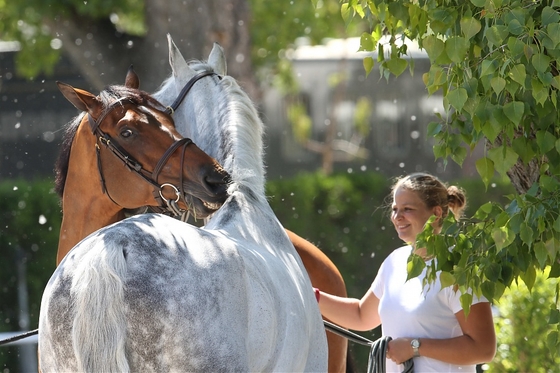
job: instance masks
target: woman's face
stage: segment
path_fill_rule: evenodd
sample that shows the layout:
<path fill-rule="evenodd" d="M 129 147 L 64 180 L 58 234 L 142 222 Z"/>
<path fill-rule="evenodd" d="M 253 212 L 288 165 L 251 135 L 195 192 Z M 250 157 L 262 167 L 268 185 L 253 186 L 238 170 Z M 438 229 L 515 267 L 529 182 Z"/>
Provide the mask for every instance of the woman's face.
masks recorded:
<path fill-rule="evenodd" d="M 404 188 L 401 186 L 394 191 L 391 218 L 399 238 L 409 244 L 413 244 L 416 240 L 416 236 L 423 231 L 425 223 L 432 215 L 436 214 L 436 210 L 439 211 L 437 207 L 429 209 L 417 193 Z"/>

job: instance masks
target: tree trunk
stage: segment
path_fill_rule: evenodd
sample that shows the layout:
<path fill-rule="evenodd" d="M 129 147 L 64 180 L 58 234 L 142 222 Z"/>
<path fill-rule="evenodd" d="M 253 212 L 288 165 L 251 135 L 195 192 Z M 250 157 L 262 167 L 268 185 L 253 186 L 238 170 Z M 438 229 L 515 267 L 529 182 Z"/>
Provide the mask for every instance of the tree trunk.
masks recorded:
<path fill-rule="evenodd" d="M 516 163 L 507 173 L 508 176 L 516 190 L 520 194 L 526 193 L 533 184 L 539 180 L 540 172 L 540 164 L 539 159 L 533 158 L 527 165 L 519 159 Z M 503 145 L 503 135 L 499 135 L 493 144 L 487 143 L 487 149 Z M 523 136 L 520 133 L 515 136 Z M 509 142 L 506 145 L 511 146 Z M 531 137 L 535 139 L 535 136 Z"/>
<path fill-rule="evenodd" d="M 62 40 L 64 51 L 81 70 L 85 78 L 91 83 L 91 87 L 83 87 L 97 91 L 109 84 L 123 84 L 128 66 L 133 65 L 141 80 L 141 89 L 151 92 L 157 89 L 162 82 L 170 73 L 168 61 L 167 34 L 171 35 L 186 59 L 206 59 L 215 41 L 224 47 L 228 63 L 228 73 L 237 79 L 251 97 L 257 99 L 259 94 L 251 63 L 249 25 L 250 12 L 247 0 L 145 0 L 145 11 L 147 34 L 141 38 L 119 33 L 109 20 L 93 20 L 74 15 L 68 18 L 60 18 L 48 25 L 55 36 Z"/>

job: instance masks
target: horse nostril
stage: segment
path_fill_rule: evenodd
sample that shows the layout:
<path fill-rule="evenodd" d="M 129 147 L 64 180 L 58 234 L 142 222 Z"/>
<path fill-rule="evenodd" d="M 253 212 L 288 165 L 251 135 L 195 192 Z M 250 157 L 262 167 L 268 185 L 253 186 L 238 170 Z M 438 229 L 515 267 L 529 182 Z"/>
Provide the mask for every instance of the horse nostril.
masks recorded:
<path fill-rule="evenodd" d="M 216 193 L 224 193 L 227 189 L 228 186 L 231 181 L 231 176 L 227 172 L 222 169 L 217 169 L 213 167 L 212 169 L 207 172 L 203 178 L 205 184 L 207 189 L 215 192 Z"/>

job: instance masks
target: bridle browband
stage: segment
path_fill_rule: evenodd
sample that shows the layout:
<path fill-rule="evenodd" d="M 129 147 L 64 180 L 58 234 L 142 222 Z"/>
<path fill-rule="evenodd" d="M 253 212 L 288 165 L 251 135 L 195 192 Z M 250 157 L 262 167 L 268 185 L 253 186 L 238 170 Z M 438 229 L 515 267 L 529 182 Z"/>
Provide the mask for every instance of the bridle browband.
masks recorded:
<path fill-rule="evenodd" d="M 139 105 L 130 98 L 122 98 L 109 105 L 100 117 L 96 121 L 88 112 L 88 121 L 93 134 L 98 138 L 100 143 L 110 150 L 116 157 L 120 159 L 129 170 L 134 172 L 154 187 L 153 196 L 161 208 L 167 209 L 176 215 L 179 210 L 177 203 L 182 197 L 187 207 L 188 205 L 184 197 L 183 182 L 183 175 L 181 171 L 179 188 L 171 184 L 167 183 L 159 184 L 157 180 L 160 172 L 171 156 L 178 148 L 182 146 L 181 165 L 181 170 L 183 169 L 184 155 L 186 148 L 193 141 L 188 138 L 183 138 L 173 143 L 162 156 L 154 168 L 152 172 L 147 170 L 124 149 L 106 133 L 99 127 L 108 114 L 114 110 L 117 106 L 123 106 L 127 104 Z M 110 198 L 113 203 L 118 204 L 110 195 L 107 189 L 103 173 L 100 154 L 100 145 L 96 143 L 97 162 L 101 185 L 103 192 Z M 174 200 L 167 200 L 163 195 L 162 191 L 165 186 L 173 188 L 177 198 Z"/>

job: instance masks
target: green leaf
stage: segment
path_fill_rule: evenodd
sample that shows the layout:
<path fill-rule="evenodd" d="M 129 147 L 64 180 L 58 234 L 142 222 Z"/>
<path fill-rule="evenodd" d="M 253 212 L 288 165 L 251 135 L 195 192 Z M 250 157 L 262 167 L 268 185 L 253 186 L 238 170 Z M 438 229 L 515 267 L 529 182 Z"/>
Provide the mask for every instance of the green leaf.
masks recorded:
<path fill-rule="evenodd" d="M 545 245 L 548 255 L 552 262 L 554 262 L 560 249 L 560 243 L 558 239 L 554 236 L 553 235 L 550 239 L 545 242 Z"/>
<path fill-rule="evenodd" d="M 368 76 L 374 66 L 374 60 L 372 57 L 368 56 L 363 59 L 363 63 L 364 69 L 366 72 L 366 76 Z"/>
<path fill-rule="evenodd" d="M 551 58 L 543 53 L 537 53 L 532 56 L 531 61 L 532 64 L 538 72 L 544 73 L 545 72 L 549 69 Z"/>
<path fill-rule="evenodd" d="M 527 287 L 529 291 L 531 291 L 536 279 L 536 272 L 535 267 L 531 265 L 532 266 L 529 266 L 525 272 L 520 272 L 520 277 L 523 281 Z"/>
<path fill-rule="evenodd" d="M 420 275 L 426 266 L 425 262 L 420 256 L 413 254 L 411 254 L 408 259 L 407 266 L 407 274 L 408 272 L 407 280 L 417 277 Z"/>
<path fill-rule="evenodd" d="M 445 43 L 434 35 L 429 35 L 422 40 L 422 46 L 426 51 L 430 60 L 432 63 L 437 60 L 437 58 L 441 55 L 445 48 Z"/>
<path fill-rule="evenodd" d="M 359 51 L 373 51 L 375 47 L 375 44 L 372 35 L 369 33 L 362 33 L 362 34 L 360 38 L 360 46 L 358 50 Z"/>
<path fill-rule="evenodd" d="M 398 77 L 400 75 L 404 72 L 408 64 L 407 60 L 400 58 L 391 58 L 391 59 L 387 61 L 387 67 L 392 74 Z"/>
<path fill-rule="evenodd" d="M 505 226 L 503 227 L 496 228 L 492 231 L 491 235 L 494 242 L 498 251 L 500 251 L 504 248 L 510 245 L 515 239 L 515 235 L 512 230 Z"/>
<path fill-rule="evenodd" d="M 513 101 L 506 104 L 503 109 L 505 114 L 511 122 L 515 124 L 515 125 L 519 125 L 523 116 L 524 112 L 524 103 L 522 102 L 517 101 Z"/>
<path fill-rule="evenodd" d="M 551 306 L 549 317 L 548 324 L 555 324 L 560 323 L 560 310 L 555 307 L 556 306 Z"/>
<path fill-rule="evenodd" d="M 533 242 L 533 231 L 531 227 L 525 222 L 522 222 L 520 226 L 520 236 L 521 240 L 525 243 L 526 243 L 530 248 Z"/>
<path fill-rule="evenodd" d="M 545 26 L 551 24 L 557 24 L 560 20 L 560 16 L 556 10 L 549 6 L 545 6 L 542 11 L 541 16 L 541 22 L 543 26 Z"/>
<path fill-rule="evenodd" d="M 490 83 L 496 95 L 499 95 L 503 90 L 505 88 L 506 82 L 502 77 L 496 76 L 491 79 L 491 83 Z"/>
<path fill-rule="evenodd" d="M 556 46 L 560 43 L 560 23 L 551 23 L 546 28 L 548 36 L 553 42 L 555 47 Z"/>
<path fill-rule="evenodd" d="M 555 220 L 553 225 L 553 229 L 557 232 L 560 232 L 560 214 Z"/>
<path fill-rule="evenodd" d="M 476 162 L 476 167 L 477 171 L 481 177 L 486 187 L 487 188 L 490 183 L 491 180 L 494 175 L 494 165 L 493 161 L 488 158 L 484 157 L 479 159 Z"/>
<path fill-rule="evenodd" d="M 543 190 L 551 192 L 553 192 L 559 189 L 560 188 L 560 184 L 558 180 L 554 177 L 544 174 L 543 173 L 540 177 L 539 184 Z"/>
<path fill-rule="evenodd" d="M 467 156 L 467 152 L 466 148 L 462 147 L 458 147 L 454 149 L 452 155 L 451 153 L 451 157 L 458 165 L 462 165 Z"/>
<path fill-rule="evenodd" d="M 455 284 L 455 277 L 450 273 L 446 271 L 442 271 L 440 274 L 440 279 L 441 287 L 444 288 L 451 286 Z"/>
<path fill-rule="evenodd" d="M 558 331 L 552 331 L 548 333 L 546 340 L 546 344 L 552 356 L 557 356 L 558 352 L 558 346 L 557 346 L 559 341 L 558 338 Z"/>
<path fill-rule="evenodd" d="M 495 290 L 495 282 L 489 281 L 484 281 L 481 285 L 482 294 L 489 300 L 492 301 L 493 298 L 494 300 Z"/>
<path fill-rule="evenodd" d="M 460 302 L 463 309 L 465 313 L 465 316 L 468 316 L 468 314 L 470 311 L 470 307 L 472 303 L 472 294 L 468 293 L 463 293 L 460 297 Z"/>
<path fill-rule="evenodd" d="M 497 64 L 495 61 L 489 60 L 485 60 L 481 62 L 480 77 L 493 74 L 496 70 L 497 68 Z"/>
<path fill-rule="evenodd" d="M 502 126 L 498 121 L 491 118 L 491 120 L 486 120 L 482 126 L 482 131 L 483 133 L 487 138 L 489 142 L 493 143 L 496 138 L 501 131 L 502 130 Z"/>
<path fill-rule="evenodd" d="M 488 151 L 488 156 L 494 163 L 494 167 L 496 171 L 503 175 L 506 175 L 506 172 L 512 168 L 517 161 L 519 157 L 517 153 L 509 146 L 498 146 L 500 147 L 493 148 Z"/>
<path fill-rule="evenodd" d="M 535 151 L 534 151 L 531 143 L 526 137 L 520 136 L 513 139 L 512 144 L 513 149 L 521 158 L 522 162 L 528 163 L 532 160 L 535 155 Z M 560 147 L 560 138 L 558 144 Z"/>
<path fill-rule="evenodd" d="M 510 78 L 524 87 L 525 86 L 526 72 L 525 66 L 522 64 L 518 64 L 514 66 L 511 69 L 508 74 Z"/>
<path fill-rule="evenodd" d="M 507 26 L 501 25 L 494 25 L 487 30 L 486 35 L 487 40 L 494 46 L 497 47 L 501 46 L 505 39 L 509 34 L 509 32 L 507 28 Z"/>
<path fill-rule="evenodd" d="M 462 110 L 464 105 L 468 98 L 467 92 L 465 88 L 460 87 L 460 88 L 454 90 L 449 92 L 448 93 L 446 97 L 449 102 L 457 111 L 461 111 Z"/>
<path fill-rule="evenodd" d="M 430 137 L 434 137 L 442 131 L 442 127 L 441 123 L 436 122 L 432 122 L 428 124 L 427 129 L 427 136 Z"/>
<path fill-rule="evenodd" d="M 544 104 L 548 98 L 548 88 L 544 86 L 542 82 L 539 79 L 533 78 L 531 80 L 531 85 L 532 95 L 536 102 L 541 105 L 545 105 Z"/>
<path fill-rule="evenodd" d="M 542 241 L 538 241 L 540 242 L 535 243 L 533 247 L 535 254 L 536 257 L 541 269 L 543 269 L 546 262 L 548 256 L 548 252 L 545 245 Z"/>
<path fill-rule="evenodd" d="M 349 24 L 348 23 L 352 18 L 352 10 L 348 3 L 343 3 L 341 6 L 341 15 L 345 23 Z"/>
<path fill-rule="evenodd" d="M 466 58 L 469 47 L 469 41 L 463 37 L 456 36 L 452 36 L 445 41 L 445 50 L 448 56 L 452 62 L 458 63 L 462 61 Z"/>
<path fill-rule="evenodd" d="M 557 138 L 551 133 L 545 130 L 541 130 L 536 133 L 536 135 L 537 143 L 542 153 L 546 153 L 554 148 L 556 144 Z"/>
<path fill-rule="evenodd" d="M 523 25 L 516 19 L 515 19 L 508 23 L 508 30 L 511 34 L 516 35 L 520 35 L 524 30 L 524 25 Z"/>
<path fill-rule="evenodd" d="M 466 17 L 462 19 L 461 18 L 460 24 L 463 35 L 468 39 L 470 39 L 478 33 L 481 29 L 481 22 L 476 19 L 472 17 Z"/>
<path fill-rule="evenodd" d="M 484 274 L 489 281 L 496 282 L 500 278 L 501 270 L 501 265 L 498 263 L 491 263 L 491 264 L 487 266 L 484 270 Z"/>

